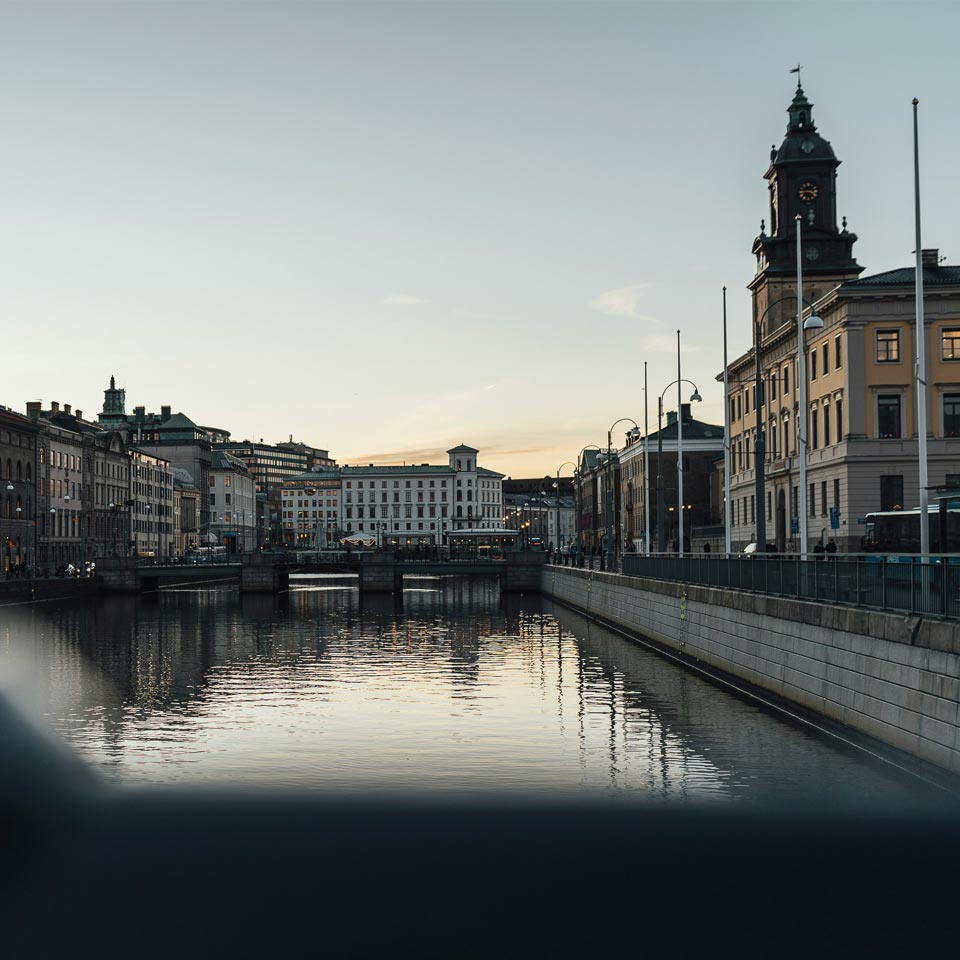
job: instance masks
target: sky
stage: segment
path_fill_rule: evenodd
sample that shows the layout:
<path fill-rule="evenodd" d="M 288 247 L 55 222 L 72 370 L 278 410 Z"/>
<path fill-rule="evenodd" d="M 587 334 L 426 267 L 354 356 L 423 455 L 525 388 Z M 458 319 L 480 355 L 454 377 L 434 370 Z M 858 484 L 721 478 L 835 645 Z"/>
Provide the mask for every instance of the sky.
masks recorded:
<path fill-rule="evenodd" d="M 239 439 L 297 440 L 328 449 L 340 463 L 443 462 L 445 449 L 462 441 L 480 449 L 479 463 L 516 478 L 554 474 L 586 444 L 603 445 L 614 420 L 644 420 L 644 362 L 648 364 L 650 429 L 656 429 L 657 398 L 677 375 L 676 331 L 680 328 L 682 373 L 701 388 L 697 418 L 722 424 L 722 287 L 727 286 L 731 357 L 750 345 L 751 246 L 768 203 L 764 174 L 771 145 L 782 142 L 798 61 L 817 125 L 839 156 L 838 211 L 860 238 L 854 250 L 867 275 L 911 263 L 913 243 L 912 97 L 919 97 L 924 244 L 960 263 L 960 195 L 951 177 L 960 148 L 954 62 L 960 5 L 949 3 L 256 3 L 31 3 L 0 3 L 0 180 L 0 311 L 4 361 L 0 403 L 22 412 L 32 399 L 74 404 L 92 419 L 112 374 L 126 391 L 127 407 L 167 405 Z"/>

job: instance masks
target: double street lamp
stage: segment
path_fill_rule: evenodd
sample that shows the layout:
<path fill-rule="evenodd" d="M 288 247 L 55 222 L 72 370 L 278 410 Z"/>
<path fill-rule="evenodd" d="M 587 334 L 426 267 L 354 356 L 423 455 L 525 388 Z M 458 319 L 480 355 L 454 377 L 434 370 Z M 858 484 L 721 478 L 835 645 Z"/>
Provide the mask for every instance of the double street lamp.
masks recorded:
<path fill-rule="evenodd" d="M 823 328 L 823 320 L 816 315 L 814 306 L 802 298 L 801 268 L 798 261 L 798 311 L 797 316 L 798 360 L 797 377 L 798 381 L 797 452 L 799 463 L 799 495 L 797 499 L 801 556 L 805 557 L 808 551 L 807 496 L 806 471 L 807 447 L 807 415 L 805 347 L 804 332 Z M 754 324 L 754 360 L 755 364 L 754 383 L 755 397 L 754 402 L 756 422 L 755 455 L 756 553 L 766 552 L 766 508 L 765 473 L 766 445 L 763 421 L 763 408 L 765 404 L 770 407 L 770 413 L 774 413 L 772 406 L 773 397 L 766 398 L 763 391 L 762 356 L 762 339 L 763 323 L 770 309 L 794 297 L 782 297 L 769 304 Z M 731 528 L 731 501 L 728 493 L 725 497 L 725 525 L 728 532 Z M 725 398 L 726 435 L 729 443 L 730 422 L 729 409 L 729 394 Z M 810 314 L 803 321 L 803 306 L 809 307 Z M 798 252 L 800 248 L 800 223 L 798 218 Z"/>
<path fill-rule="evenodd" d="M 557 467 L 556 476 L 556 480 L 553 485 L 556 490 L 556 525 L 557 547 L 558 558 L 561 545 L 562 547 L 561 526 L 560 528 L 561 518 L 560 491 L 560 475 L 563 467 L 569 465 L 576 467 L 571 461 L 566 461 Z"/>
<path fill-rule="evenodd" d="M 679 522 L 678 531 L 678 553 L 682 558 L 684 550 L 684 527 L 683 512 L 684 508 L 683 487 L 682 436 L 682 403 L 681 390 L 684 383 L 693 387 L 694 391 L 690 398 L 690 402 L 701 402 L 702 398 L 696 383 L 687 379 L 679 378 L 665 387 L 658 400 L 658 451 L 657 506 L 658 550 L 661 554 L 666 552 L 666 535 L 663 460 L 663 429 L 662 425 L 663 405 L 666 392 L 674 386 L 677 386 L 677 458 Z M 679 353 L 679 331 L 678 334 L 678 373 L 680 364 Z"/>
<path fill-rule="evenodd" d="M 613 559 L 613 523 L 612 502 L 613 498 L 612 481 L 612 431 L 619 424 L 623 422 L 629 422 L 633 424 L 633 429 L 628 432 L 628 436 L 639 439 L 640 433 L 639 425 L 631 418 L 625 417 L 615 421 L 608 431 L 607 458 L 606 468 L 607 478 L 605 495 L 606 508 L 607 543 L 605 552 L 607 569 L 610 570 Z"/>

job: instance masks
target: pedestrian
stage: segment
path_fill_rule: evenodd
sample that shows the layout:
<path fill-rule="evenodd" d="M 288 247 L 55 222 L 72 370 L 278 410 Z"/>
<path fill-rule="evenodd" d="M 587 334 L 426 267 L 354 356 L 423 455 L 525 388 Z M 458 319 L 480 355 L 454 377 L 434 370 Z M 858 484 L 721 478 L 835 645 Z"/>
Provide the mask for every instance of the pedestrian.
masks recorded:
<path fill-rule="evenodd" d="M 792 554 L 796 553 L 796 549 L 794 541 L 791 538 L 786 545 L 786 550 L 787 554 Z"/>
<path fill-rule="evenodd" d="M 703 548 L 703 553 L 706 554 L 710 554 L 711 552 L 711 546 L 709 542 L 705 542 Z"/>
<path fill-rule="evenodd" d="M 837 547 L 834 539 L 831 538 L 826 547 L 826 552 L 829 554 L 835 554 L 837 551 Z"/>

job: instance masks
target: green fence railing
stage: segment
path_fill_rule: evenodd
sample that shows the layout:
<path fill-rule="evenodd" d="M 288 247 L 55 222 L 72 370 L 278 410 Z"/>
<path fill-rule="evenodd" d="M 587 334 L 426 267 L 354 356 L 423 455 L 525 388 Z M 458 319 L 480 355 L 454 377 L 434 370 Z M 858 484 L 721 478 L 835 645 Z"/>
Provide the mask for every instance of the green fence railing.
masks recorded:
<path fill-rule="evenodd" d="M 802 599 L 945 618 L 960 618 L 960 556 L 930 557 L 926 563 L 916 556 L 838 555 L 806 560 L 790 555 L 764 556 L 697 555 L 685 557 L 654 555 L 629 555 L 622 558 L 623 575 L 761 593 L 781 597 Z"/>

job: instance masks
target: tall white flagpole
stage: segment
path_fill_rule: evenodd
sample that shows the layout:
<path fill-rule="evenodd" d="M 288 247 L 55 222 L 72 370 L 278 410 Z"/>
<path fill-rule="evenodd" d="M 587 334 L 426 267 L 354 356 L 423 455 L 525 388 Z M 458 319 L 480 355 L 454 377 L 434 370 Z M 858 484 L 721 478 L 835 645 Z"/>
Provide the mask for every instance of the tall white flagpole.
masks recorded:
<path fill-rule="evenodd" d="M 927 407 L 926 358 L 926 334 L 924 318 L 923 285 L 923 266 L 922 262 L 918 130 L 918 101 L 915 97 L 912 102 L 913 112 L 915 187 L 915 249 L 916 327 L 915 394 L 919 462 L 919 488 L 921 562 L 928 562 L 930 550 L 930 540 L 928 500 Z"/>
<path fill-rule="evenodd" d="M 730 483 L 731 458 L 730 445 L 730 433 L 731 429 L 729 412 L 730 408 L 728 370 L 726 286 L 723 290 L 723 349 L 724 415 L 724 516 L 725 538 L 725 554 L 729 556 L 731 552 L 731 516 Z"/>
<path fill-rule="evenodd" d="M 648 417 L 647 366 L 647 361 L 644 361 L 644 448 L 643 452 L 644 460 L 644 519 L 645 541 L 645 552 L 649 556 L 651 547 L 650 536 L 649 472 L 648 440 L 649 436 Z"/>

